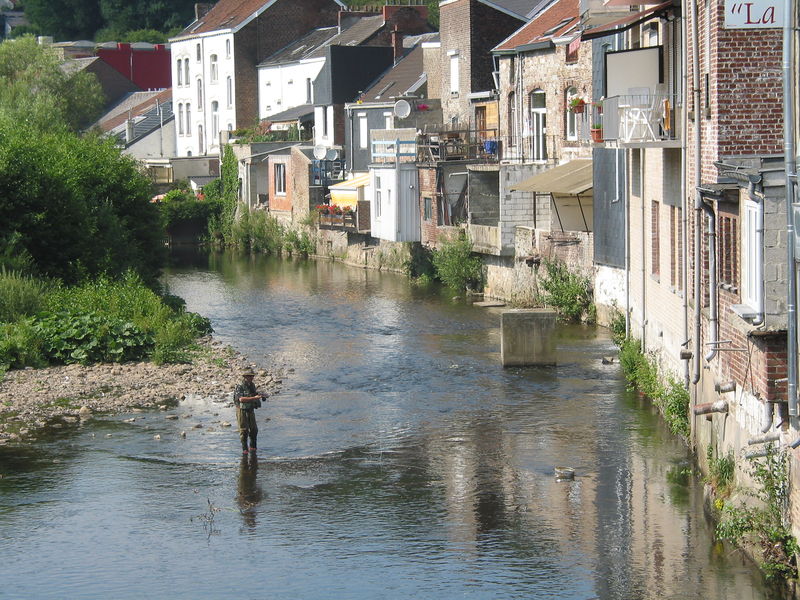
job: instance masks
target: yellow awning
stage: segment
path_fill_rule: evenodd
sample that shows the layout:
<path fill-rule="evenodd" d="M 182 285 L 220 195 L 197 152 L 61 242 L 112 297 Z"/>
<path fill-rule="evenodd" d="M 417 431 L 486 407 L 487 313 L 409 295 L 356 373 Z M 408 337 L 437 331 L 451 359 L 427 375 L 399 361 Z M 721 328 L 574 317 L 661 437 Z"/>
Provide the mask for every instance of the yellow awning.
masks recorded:
<path fill-rule="evenodd" d="M 329 189 L 331 197 L 331 203 L 341 206 L 348 206 L 355 207 L 359 197 L 359 189 L 370 184 L 370 173 L 365 173 L 352 178 L 330 186 Z"/>
<path fill-rule="evenodd" d="M 592 159 L 576 159 L 564 164 L 554 167 L 524 180 L 512 186 L 511 191 L 521 191 L 572 195 L 581 194 L 593 187 Z"/>

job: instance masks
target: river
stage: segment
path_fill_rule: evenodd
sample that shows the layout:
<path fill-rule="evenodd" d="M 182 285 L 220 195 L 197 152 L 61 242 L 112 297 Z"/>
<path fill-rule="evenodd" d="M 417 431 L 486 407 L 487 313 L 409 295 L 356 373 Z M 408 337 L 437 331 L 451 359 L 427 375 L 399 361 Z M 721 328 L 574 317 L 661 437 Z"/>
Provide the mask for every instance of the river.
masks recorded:
<path fill-rule="evenodd" d="M 702 513 L 702 483 L 692 473 L 687 447 L 669 433 L 645 401 L 626 391 L 618 366 L 600 360 L 615 352 L 606 330 L 582 326 L 559 326 L 557 367 L 504 369 L 499 365 L 499 309 L 478 308 L 439 288 L 415 286 L 402 276 L 352 268 L 336 263 L 191 253 L 179 255 L 164 277 L 170 291 L 187 299 L 188 307 L 211 318 L 217 338 L 241 350 L 259 364 L 284 374 L 282 391 L 259 410 L 259 460 L 241 460 L 236 432 L 220 423 L 234 420 L 231 407 L 192 397 L 166 415 L 157 411 L 97 418 L 79 428 L 50 432 L 32 446 L 0 449 L 0 598 L 338 599 L 419 598 L 515 599 L 761 599 L 774 597 L 754 567 L 729 547 L 713 542 L 713 526 Z M 554 466 L 574 467 L 575 481 L 556 481 Z"/>

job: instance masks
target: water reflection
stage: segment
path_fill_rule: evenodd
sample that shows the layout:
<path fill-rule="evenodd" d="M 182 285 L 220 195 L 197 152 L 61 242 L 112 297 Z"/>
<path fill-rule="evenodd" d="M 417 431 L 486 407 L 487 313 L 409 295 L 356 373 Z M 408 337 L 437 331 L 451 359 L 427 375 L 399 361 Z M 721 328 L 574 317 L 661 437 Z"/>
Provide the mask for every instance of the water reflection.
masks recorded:
<path fill-rule="evenodd" d="M 449 292 L 419 289 L 403 278 L 322 262 L 296 262 L 221 254 L 195 257 L 171 270 L 167 282 L 172 292 L 187 298 L 189 308 L 210 315 L 218 336 L 262 362 L 295 369 L 261 411 L 259 460 L 240 459 L 235 432 L 217 428 L 225 407 L 183 402 L 174 421 L 149 412 L 130 424 L 122 417 L 97 422 L 39 447 L 40 456 L 16 461 L 10 479 L 0 479 L 3 504 L 20 508 L 0 512 L 0 559 L 7 568 L 2 594 L 22 598 L 250 597 L 371 599 L 401 597 L 567 599 L 761 599 L 770 597 L 752 566 L 713 546 L 711 526 L 703 517 L 701 485 L 682 468 L 690 462 L 686 447 L 670 435 L 649 408 L 627 392 L 615 365 L 602 365 L 600 358 L 614 351 L 604 332 L 576 325 L 559 329 L 559 366 L 545 369 L 501 369 L 497 355 L 499 313 L 451 301 Z M 212 537 L 192 520 L 210 506 L 215 507 Z M 60 524 L 28 536 L 30 516 Z M 576 479 L 558 483 L 553 470 L 556 465 L 574 467 Z M 42 467 L 61 455 L 68 457 L 58 470 Z M 30 482 L 61 471 L 67 472 L 30 488 Z"/>

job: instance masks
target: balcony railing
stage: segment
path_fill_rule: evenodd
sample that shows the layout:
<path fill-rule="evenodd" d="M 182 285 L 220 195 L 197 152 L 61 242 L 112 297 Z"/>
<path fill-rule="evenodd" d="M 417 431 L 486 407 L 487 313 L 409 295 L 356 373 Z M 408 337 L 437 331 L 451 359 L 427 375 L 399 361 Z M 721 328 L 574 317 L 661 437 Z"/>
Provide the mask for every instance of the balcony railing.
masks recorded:
<path fill-rule="evenodd" d="M 427 131 L 418 135 L 417 141 L 417 161 L 424 163 L 458 160 L 477 160 L 487 162 L 498 162 L 503 156 L 503 144 L 498 138 L 496 129 L 457 129 L 444 127 L 436 131 Z"/>
<path fill-rule="evenodd" d="M 336 229 L 362 233 L 370 231 L 370 202 L 366 200 L 362 201 L 358 201 L 354 210 L 337 214 L 326 213 L 320 212 L 323 207 L 317 207 L 318 215 L 318 220 L 317 224 L 320 229 Z"/>
<path fill-rule="evenodd" d="M 636 147 L 672 147 L 680 144 L 680 132 L 681 106 L 676 106 L 677 96 L 660 93 L 650 89 L 643 88 L 634 93 L 610 97 L 587 106 L 583 114 L 576 115 L 579 132 L 579 138 L 583 141 L 597 143 L 612 143 L 619 146 Z"/>

